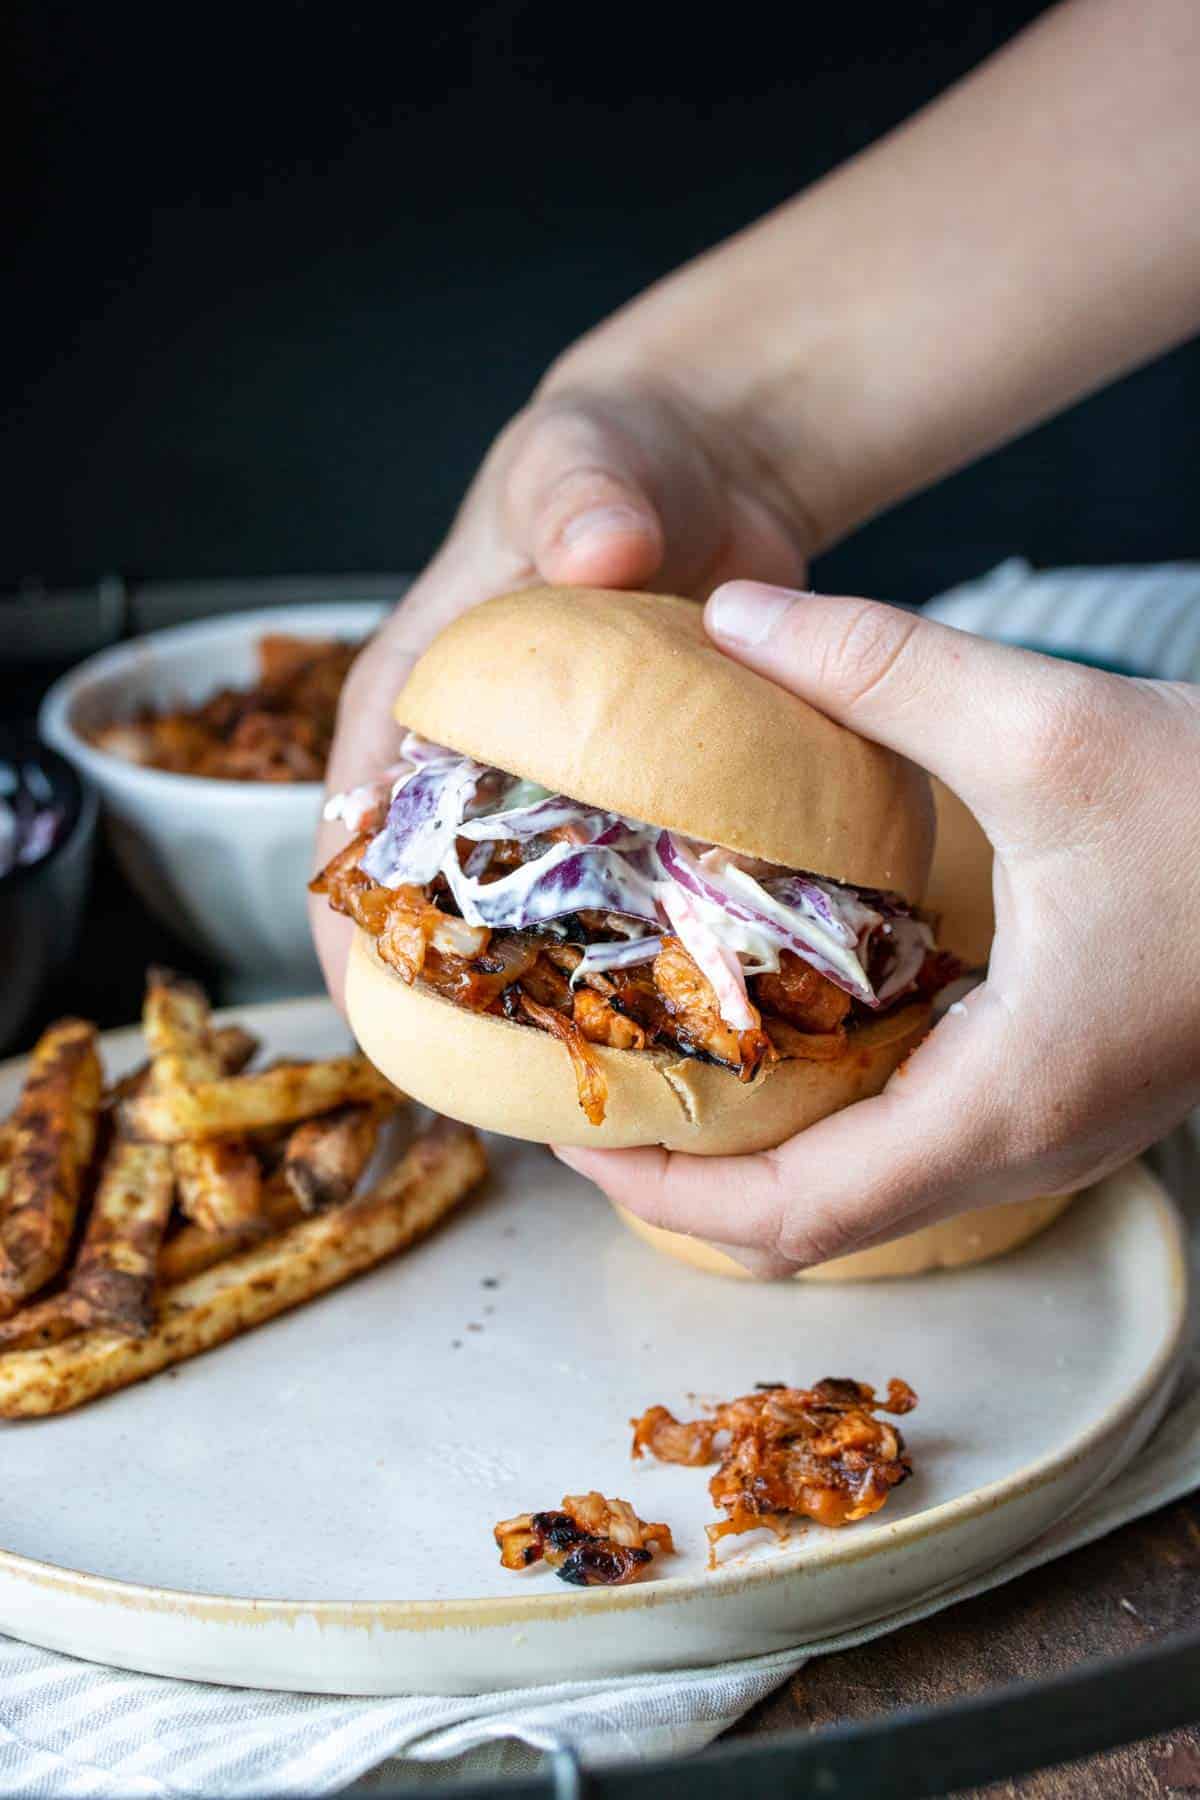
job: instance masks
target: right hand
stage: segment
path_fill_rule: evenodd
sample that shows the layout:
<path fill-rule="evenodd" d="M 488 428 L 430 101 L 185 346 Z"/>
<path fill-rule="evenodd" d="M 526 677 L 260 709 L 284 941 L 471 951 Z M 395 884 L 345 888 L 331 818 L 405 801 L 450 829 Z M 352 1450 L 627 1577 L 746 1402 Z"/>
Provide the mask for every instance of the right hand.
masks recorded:
<path fill-rule="evenodd" d="M 755 1274 L 783 1275 L 880 1244 L 982 1206 L 1073 1194 L 1123 1165 L 1180 1123 L 1200 1102 L 1200 853 L 1193 789 L 1200 752 L 1200 686 L 1117 676 L 997 643 L 866 600 L 793 593 L 735 581 L 709 599 L 705 623 L 716 646 L 842 725 L 924 764 L 967 804 L 993 847 L 996 932 L 986 980 L 940 1020 L 876 1096 L 858 1100 L 772 1149 L 751 1155 L 700 1157 L 653 1147 L 619 1150 L 559 1148 L 560 1158 L 649 1225 L 698 1237 L 736 1253 Z"/>
<path fill-rule="evenodd" d="M 802 580 L 811 537 L 780 494 L 776 506 L 766 462 L 745 439 L 692 401 L 638 380 L 580 384 L 568 357 L 493 444 L 440 551 L 357 659 L 344 687 L 326 784 L 331 793 L 365 780 L 394 760 L 400 736 L 392 706 L 415 659 L 450 618 L 494 595 L 538 583 L 650 588 L 704 599 L 714 587 L 734 575 L 792 586 Z M 310 904 L 311 921 L 327 984 L 339 1005 L 353 927 L 317 897 Z M 345 842 L 344 828 L 323 824 L 316 839 L 318 868 Z"/>

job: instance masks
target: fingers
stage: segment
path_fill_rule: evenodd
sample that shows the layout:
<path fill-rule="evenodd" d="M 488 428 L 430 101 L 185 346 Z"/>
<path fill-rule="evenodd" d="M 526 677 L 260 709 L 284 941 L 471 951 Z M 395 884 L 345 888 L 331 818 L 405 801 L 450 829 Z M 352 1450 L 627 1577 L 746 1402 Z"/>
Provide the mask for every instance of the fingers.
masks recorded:
<path fill-rule="evenodd" d="M 950 1146 L 939 1146 L 934 1156 L 917 1158 L 897 1151 L 896 1133 L 907 1128 L 892 1102 L 882 1098 L 863 1102 L 801 1134 L 779 1152 L 739 1158 L 702 1158 L 656 1150 L 611 1151 L 559 1150 L 555 1153 L 573 1170 L 598 1184 L 607 1197 L 653 1226 L 718 1243 L 757 1275 L 772 1276 L 814 1266 L 908 1233 L 926 1223 L 1011 1195 L 991 1193 L 994 1183 L 966 1168 Z"/>
<path fill-rule="evenodd" d="M 712 1241 L 720 1240 L 724 1247 L 771 1252 L 778 1240 L 782 1226 L 782 1198 L 774 1182 L 774 1170 L 770 1157 L 694 1157 L 657 1148 L 603 1151 L 554 1146 L 554 1154 L 571 1169 L 594 1182 L 614 1202 L 655 1226 Z"/>
<path fill-rule="evenodd" d="M 630 387 L 618 396 L 571 389 L 542 398 L 508 433 L 495 462 L 505 472 L 502 523 L 505 540 L 527 552 L 542 580 L 574 584 L 650 587 L 701 596 L 727 576 L 747 569 L 766 579 L 792 581 L 802 578 L 807 544 L 803 523 L 776 509 L 761 491 L 763 484 L 732 468 L 732 438 L 682 410 L 677 397 Z"/>
<path fill-rule="evenodd" d="M 609 1198 L 654 1226 L 753 1251 L 766 1262 L 749 1260 L 752 1272 L 771 1274 L 815 1265 L 889 1240 L 933 1221 L 981 1206 L 1053 1190 L 1030 1147 L 1029 1136 L 1007 1107 L 999 1071 L 1012 1060 L 1006 1016 L 981 988 L 973 997 L 968 1017 L 945 1020 L 877 1098 L 864 1100 L 810 1127 L 775 1151 L 747 1157 L 700 1158 L 654 1149 L 612 1152 L 560 1149 L 555 1152 L 570 1167 L 596 1182 Z"/>
<path fill-rule="evenodd" d="M 490 597 L 540 581 L 566 585 L 659 586 L 685 593 L 708 592 L 716 580 L 741 567 L 783 581 L 801 577 L 804 545 L 761 497 L 728 480 L 708 443 L 676 406 L 656 395 L 631 389 L 616 399 L 579 391 L 542 395 L 500 435 L 487 457 L 442 549 L 357 661 L 345 687 L 327 777 L 329 792 L 356 785 L 394 760 L 400 738 L 392 709 L 414 660 L 452 617 Z M 319 955 L 335 1000 L 340 994 L 351 931 L 320 902 L 311 911 Z M 314 851 L 318 867 L 345 841 L 340 827 L 323 827 Z"/>
<path fill-rule="evenodd" d="M 308 919 L 323 978 L 330 997 L 340 1012 L 345 1013 L 344 996 L 346 973 L 355 928 L 350 920 L 334 912 L 322 896 L 311 894 L 308 898 Z"/>
<path fill-rule="evenodd" d="M 395 760 L 402 734 L 393 707 L 414 662 L 438 631 L 457 614 L 491 597 L 538 580 L 623 586 L 652 578 L 662 559 L 663 540 L 657 512 L 635 470 L 634 459 L 620 431 L 579 408 L 561 407 L 515 421 L 494 445 L 442 550 L 358 657 L 344 687 L 326 779 L 328 793 L 360 783 Z M 332 996 L 340 1004 L 353 929 L 317 896 L 309 910 L 319 959 Z M 342 826 L 321 825 L 313 853 L 318 868 L 346 841 Z"/>
<path fill-rule="evenodd" d="M 652 580 L 663 561 L 664 539 L 658 511 L 638 471 L 639 455 L 620 426 L 580 407 L 558 407 L 530 419 L 517 433 L 506 485 L 502 523 L 511 542 L 523 546 L 542 577 L 550 583 L 632 587 Z"/>
<path fill-rule="evenodd" d="M 1117 679 L 1068 663 L 994 643 L 883 604 L 860 599 L 816 596 L 736 580 L 715 591 L 706 607 L 706 625 L 714 640 L 726 651 L 846 725 L 921 763 L 962 797 L 986 826 L 1029 825 L 1029 793 L 1068 771 L 1086 788 L 1086 764 L 1105 753 L 1089 723 L 1101 689 Z"/>

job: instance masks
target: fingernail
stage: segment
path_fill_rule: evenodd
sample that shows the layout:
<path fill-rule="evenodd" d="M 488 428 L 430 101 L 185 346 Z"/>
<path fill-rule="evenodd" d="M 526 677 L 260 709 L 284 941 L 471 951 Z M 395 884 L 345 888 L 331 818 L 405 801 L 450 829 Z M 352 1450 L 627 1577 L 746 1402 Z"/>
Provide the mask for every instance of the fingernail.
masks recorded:
<path fill-rule="evenodd" d="M 762 646 L 800 596 L 794 591 L 749 581 L 734 581 L 719 587 L 709 598 L 706 609 L 706 625 L 711 635 L 732 645 L 748 648 Z"/>
<path fill-rule="evenodd" d="M 567 520 L 559 533 L 561 543 L 574 546 L 587 539 L 598 539 L 632 533 L 648 535 L 652 527 L 645 514 L 629 505 L 614 504 L 592 508 Z"/>

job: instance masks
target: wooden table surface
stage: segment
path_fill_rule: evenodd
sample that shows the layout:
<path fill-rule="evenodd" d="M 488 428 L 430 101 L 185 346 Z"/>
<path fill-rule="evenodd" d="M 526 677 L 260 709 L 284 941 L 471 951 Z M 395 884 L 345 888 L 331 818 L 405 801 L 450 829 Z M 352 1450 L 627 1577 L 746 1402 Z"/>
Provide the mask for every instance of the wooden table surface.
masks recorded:
<path fill-rule="evenodd" d="M 729 1737 L 874 1719 L 902 1707 L 934 1705 L 1020 1681 L 1053 1676 L 1100 1656 L 1126 1654 L 1168 1633 L 1200 1625 L 1200 1496 L 1192 1496 L 992 1591 L 862 1647 L 814 1659 L 784 1687 L 745 1716 Z M 983 1790 L 989 1796 L 1018 1795 L 1036 1800 L 1166 1800 L 1200 1792 L 1200 1727 Z"/>

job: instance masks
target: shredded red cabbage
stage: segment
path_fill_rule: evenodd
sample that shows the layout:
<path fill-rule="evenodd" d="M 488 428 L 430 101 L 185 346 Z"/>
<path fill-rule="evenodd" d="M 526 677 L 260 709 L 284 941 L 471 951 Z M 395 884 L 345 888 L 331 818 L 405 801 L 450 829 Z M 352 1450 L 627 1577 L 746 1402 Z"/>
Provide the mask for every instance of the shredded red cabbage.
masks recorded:
<path fill-rule="evenodd" d="M 933 932 L 925 922 L 903 913 L 895 913 L 881 926 L 879 936 L 872 942 L 873 964 L 882 963 L 886 971 L 878 982 L 876 990 L 878 1004 L 884 1005 L 915 986 L 927 954 L 935 948 Z"/>
<path fill-rule="evenodd" d="M 557 829 L 570 829 L 576 842 L 611 842 L 626 832 L 625 822 L 616 815 L 581 806 L 560 795 L 552 795 L 533 803 L 491 812 L 464 820 L 458 834 L 473 841 L 506 840 L 523 842 Z"/>
<path fill-rule="evenodd" d="M 654 933 L 620 943 L 603 942 L 589 945 L 584 949 L 581 959 L 570 977 L 572 987 L 587 974 L 608 972 L 615 969 L 624 969 L 654 959 L 663 948 L 663 937 Z"/>
<path fill-rule="evenodd" d="M 456 837 L 466 809 L 486 768 L 464 757 L 450 761 L 430 761 L 418 767 L 397 784 L 383 829 L 372 839 L 361 859 L 362 869 L 383 886 L 428 885 L 441 870 L 448 856 L 453 854 Z"/>
<path fill-rule="evenodd" d="M 789 877 L 790 897 L 785 901 L 730 862 L 719 872 L 701 863 L 673 833 L 663 832 L 658 839 L 658 853 L 669 876 L 681 887 L 736 924 L 765 939 L 777 951 L 786 948 L 810 963 L 836 984 L 871 1006 L 876 997 L 860 957 L 860 933 L 842 916 L 829 888 L 801 875 Z"/>
<path fill-rule="evenodd" d="M 476 881 L 467 876 L 453 855 L 447 858 L 442 870 L 464 915 L 470 922 L 500 928 L 523 929 L 587 909 L 622 914 L 655 926 L 660 920 L 653 886 L 632 872 L 620 851 L 594 843 L 583 845 L 557 840 L 546 853 L 490 883 Z"/>
<path fill-rule="evenodd" d="M 722 1018 L 734 1029 L 740 1031 L 754 1029 L 759 1023 L 759 1017 L 750 1000 L 746 984 L 746 972 L 737 949 L 723 941 L 719 930 L 708 922 L 698 897 L 682 883 L 671 881 L 663 883 L 660 895 L 662 908 L 673 930 L 713 989 Z"/>
<path fill-rule="evenodd" d="M 385 823 L 362 855 L 362 868 L 383 886 L 427 885 L 441 874 L 468 925 L 517 930 L 544 927 L 578 912 L 601 911 L 632 936 L 625 943 L 589 945 L 574 975 L 636 965 L 658 954 L 666 930 L 677 935 L 714 987 L 725 1021 L 739 1031 L 758 1023 L 746 990 L 746 974 L 778 970 L 780 951 L 791 951 L 862 1003 L 875 1008 L 913 988 L 933 934 L 896 895 L 852 888 L 801 872 L 750 872 L 736 856 L 515 779 L 409 733 L 401 750 L 411 769 L 395 783 Z M 484 881 L 496 843 L 521 843 L 527 859 L 494 881 Z M 329 815 L 349 817 L 352 809 L 334 799 Z M 460 862 L 458 839 L 472 844 Z"/>

